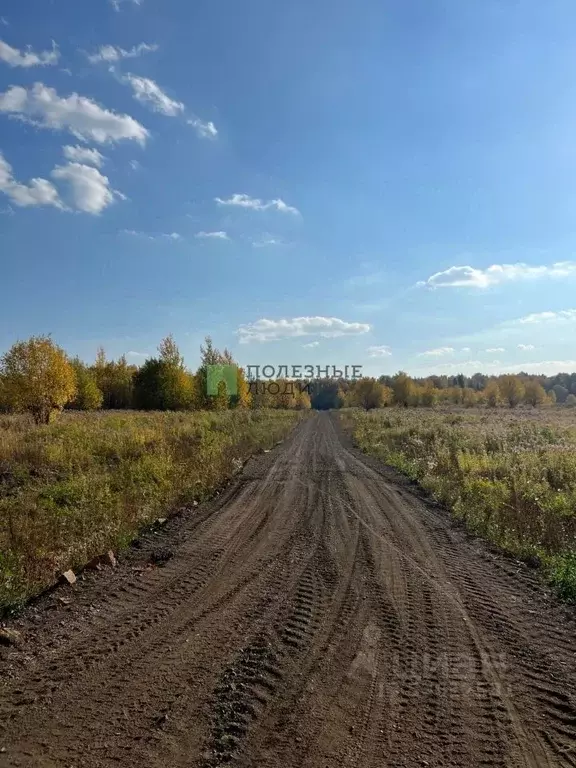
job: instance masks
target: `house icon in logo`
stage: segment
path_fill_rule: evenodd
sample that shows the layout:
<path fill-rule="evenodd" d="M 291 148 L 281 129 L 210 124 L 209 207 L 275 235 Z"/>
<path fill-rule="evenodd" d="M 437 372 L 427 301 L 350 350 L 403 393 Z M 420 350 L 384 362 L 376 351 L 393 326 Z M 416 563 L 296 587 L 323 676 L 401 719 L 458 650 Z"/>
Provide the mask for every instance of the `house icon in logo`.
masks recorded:
<path fill-rule="evenodd" d="M 218 396 L 219 383 L 224 382 L 228 396 L 232 396 L 237 395 L 238 390 L 237 379 L 237 373 L 238 369 L 236 365 L 224 364 L 219 364 L 215 365 L 207 365 L 207 376 L 206 380 L 207 394 L 210 396 Z"/>

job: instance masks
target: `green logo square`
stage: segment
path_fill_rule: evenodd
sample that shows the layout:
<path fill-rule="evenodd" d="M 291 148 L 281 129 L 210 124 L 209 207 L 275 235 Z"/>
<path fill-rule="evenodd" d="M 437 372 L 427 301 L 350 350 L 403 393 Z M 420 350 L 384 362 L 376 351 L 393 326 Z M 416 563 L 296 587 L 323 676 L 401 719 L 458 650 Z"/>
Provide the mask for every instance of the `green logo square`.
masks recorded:
<path fill-rule="evenodd" d="M 219 364 L 217 365 L 207 365 L 207 394 L 210 396 L 217 396 L 219 384 L 224 381 L 228 396 L 237 395 L 237 365 Z"/>

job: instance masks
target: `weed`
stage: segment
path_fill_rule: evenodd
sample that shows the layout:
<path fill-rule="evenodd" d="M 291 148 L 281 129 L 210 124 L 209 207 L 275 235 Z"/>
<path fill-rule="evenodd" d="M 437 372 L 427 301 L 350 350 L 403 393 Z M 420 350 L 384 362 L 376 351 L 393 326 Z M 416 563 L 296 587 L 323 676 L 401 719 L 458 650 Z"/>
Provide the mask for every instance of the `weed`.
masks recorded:
<path fill-rule="evenodd" d="M 418 482 L 436 499 L 446 506 L 474 532 L 485 537 L 514 555 L 525 558 L 538 557 L 555 588 L 564 599 L 576 599 L 576 422 L 572 413 L 566 410 L 547 409 L 545 413 L 523 411 L 494 413 L 471 409 L 464 411 L 413 409 L 386 410 L 367 413 L 353 410 L 342 411 L 341 417 L 362 450 L 373 454 Z"/>

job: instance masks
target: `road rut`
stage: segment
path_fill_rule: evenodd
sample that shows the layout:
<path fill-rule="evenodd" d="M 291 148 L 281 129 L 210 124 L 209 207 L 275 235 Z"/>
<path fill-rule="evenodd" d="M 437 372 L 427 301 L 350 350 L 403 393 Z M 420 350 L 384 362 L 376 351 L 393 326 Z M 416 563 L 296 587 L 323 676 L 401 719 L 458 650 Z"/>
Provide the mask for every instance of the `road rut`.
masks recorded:
<path fill-rule="evenodd" d="M 576 767 L 576 648 L 573 616 L 554 601 L 532 573 L 463 534 L 442 512 L 416 497 L 398 476 L 350 446 L 334 415 L 312 414 L 273 452 L 254 459 L 222 495 L 168 533 L 175 555 L 162 567 L 133 569 L 125 565 L 109 577 L 99 573 L 79 597 L 87 611 L 69 620 L 64 607 L 47 606 L 27 632 L 35 652 L 16 649 L 0 661 L 0 766 L 62 768 L 123 766 L 209 768 L 231 764 L 243 768 L 375 768 L 408 766 L 534 768 Z"/>

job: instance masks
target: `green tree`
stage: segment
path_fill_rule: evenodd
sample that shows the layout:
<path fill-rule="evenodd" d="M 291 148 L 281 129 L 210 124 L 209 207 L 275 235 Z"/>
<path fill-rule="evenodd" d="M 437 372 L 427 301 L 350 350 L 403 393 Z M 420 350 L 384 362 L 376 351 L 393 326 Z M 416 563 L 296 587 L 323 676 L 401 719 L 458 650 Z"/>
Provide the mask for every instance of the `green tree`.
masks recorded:
<path fill-rule="evenodd" d="M 147 359 L 134 376 L 134 400 L 136 407 L 146 410 L 185 410 L 192 409 L 197 398 L 195 377 L 184 367 L 184 361 L 171 334 L 161 342 L 158 348 L 159 357 Z"/>
<path fill-rule="evenodd" d="M 555 384 L 552 389 L 555 395 L 555 402 L 560 403 L 564 403 L 566 400 L 569 393 L 567 388 L 559 384 Z"/>
<path fill-rule="evenodd" d="M 164 410 L 164 404 L 162 396 L 164 365 L 161 360 L 154 358 L 148 358 L 134 376 L 134 404 L 136 408 L 144 410 Z"/>
<path fill-rule="evenodd" d="M 90 371 L 103 395 L 103 407 L 107 409 L 124 409 L 133 407 L 133 396 L 134 378 L 137 368 L 128 364 L 124 355 L 120 357 L 118 361 L 108 361 L 103 348 L 99 347 L 96 360 Z"/>
<path fill-rule="evenodd" d="M 2 382 L 3 397 L 10 408 L 17 411 L 26 411 L 31 413 L 36 423 L 45 424 L 76 395 L 76 379 L 74 370 L 64 351 L 47 336 L 37 336 L 25 341 L 16 343 L 0 360 L 0 378 Z"/>
<path fill-rule="evenodd" d="M 179 349 L 174 340 L 172 334 L 170 334 L 162 340 L 158 348 L 160 360 L 166 364 L 177 368 L 184 369 L 184 360 L 180 353 Z"/>
<path fill-rule="evenodd" d="M 226 385 L 224 381 L 220 381 L 218 385 L 218 395 L 210 397 L 211 405 L 211 409 L 217 411 L 221 411 L 229 409 L 230 400 L 230 396 L 228 393 Z"/>
<path fill-rule="evenodd" d="M 102 407 L 103 399 L 103 394 L 97 384 L 94 376 L 88 367 L 78 358 L 74 358 L 71 362 L 75 374 L 76 386 L 76 395 L 67 405 L 68 408 L 79 410 L 96 410 Z"/>
<path fill-rule="evenodd" d="M 196 403 L 198 408 L 208 410 L 222 410 L 231 406 L 237 406 L 239 402 L 240 390 L 235 394 L 227 392 L 226 387 L 218 386 L 218 396 L 207 395 L 207 365 L 236 365 L 231 353 L 226 349 L 222 352 L 214 347 L 211 337 L 207 336 L 205 340 L 205 344 L 200 346 L 201 362 L 196 374 Z M 242 401 L 248 403 L 249 387 L 242 384 Z"/>

